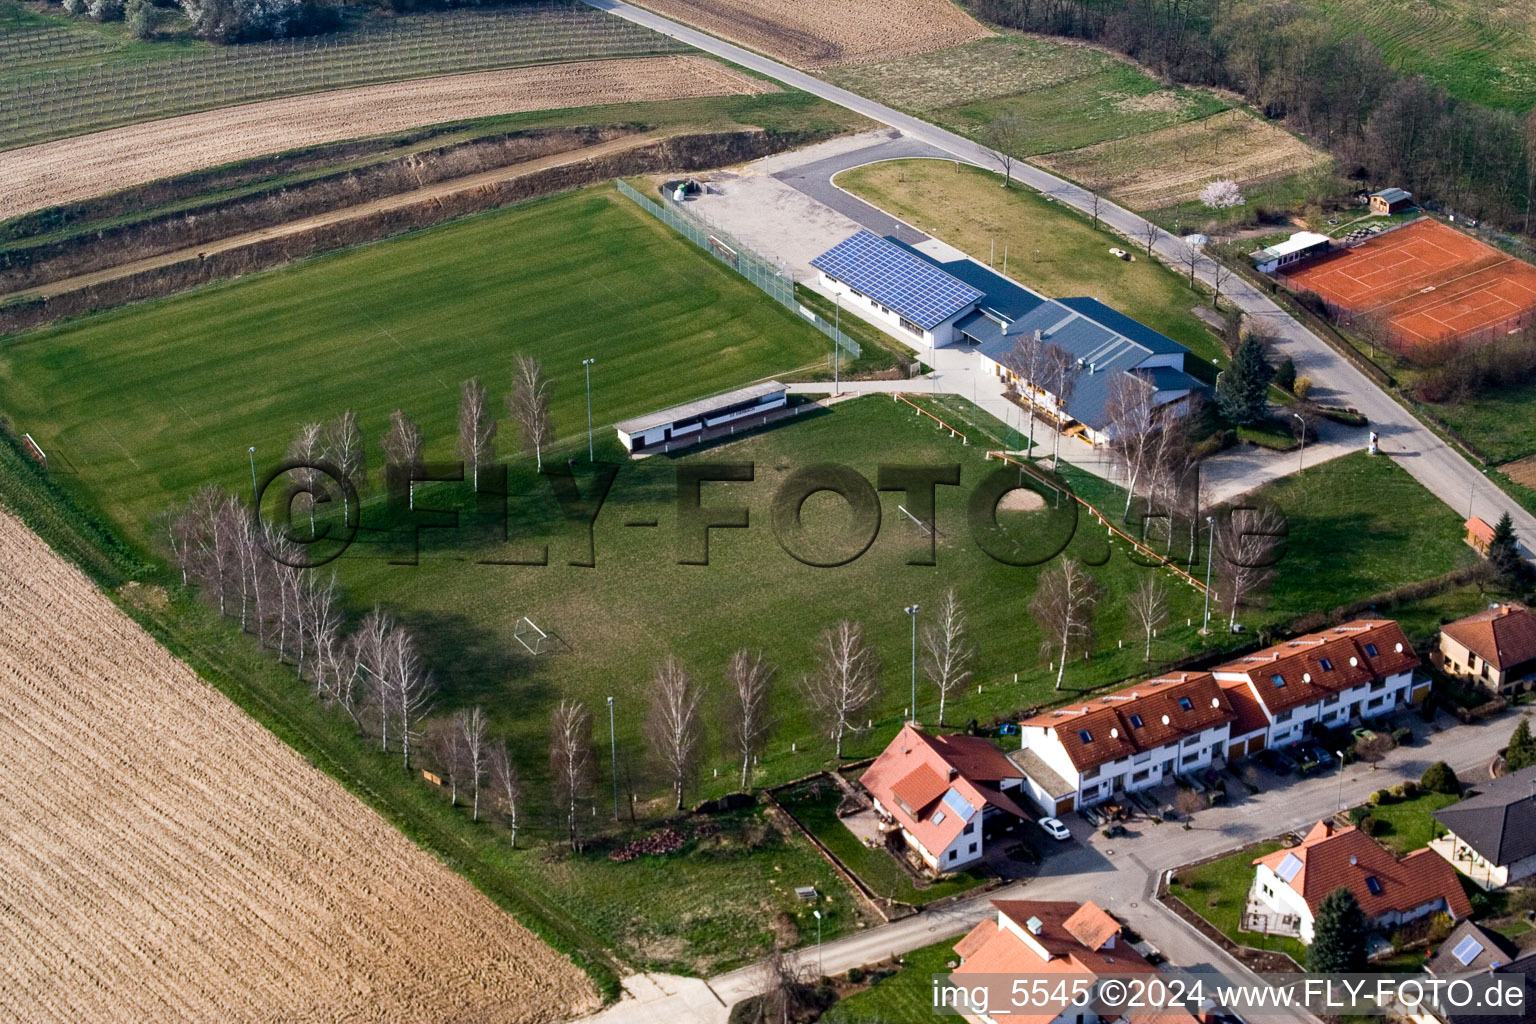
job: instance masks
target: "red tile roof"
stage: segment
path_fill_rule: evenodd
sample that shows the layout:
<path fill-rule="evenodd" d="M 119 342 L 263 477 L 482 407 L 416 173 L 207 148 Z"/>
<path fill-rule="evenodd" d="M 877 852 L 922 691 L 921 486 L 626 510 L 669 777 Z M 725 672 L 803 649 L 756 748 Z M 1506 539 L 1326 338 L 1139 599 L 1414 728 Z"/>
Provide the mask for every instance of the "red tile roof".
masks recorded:
<path fill-rule="evenodd" d="M 1025 720 L 1020 725 L 1053 729 L 1076 769 L 1083 771 L 1143 751 L 1166 745 L 1233 719 L 1234 715 L 1225 693 L 1209 672 L 1183 672 L 1142 681 L 1084 703 L 1050 711 Z"/>
<path fill-rule="evenodd" d="M 1321 820 L 1297 847 L 1275 851 L 1252 862 L 1276 872 L 1287 857 L 1295 856 L 1302 865 L 1286 884 L 1301 895 L 1314 914 L 1326 896 L 1341 886 L 1350 890 L 1367 916 L 1374 918 L 1390 911 L 1408 912 L 1443 897 L 1453 918 L 1469 917 L 1472 908 L 1451 864 L 1425 848 L 1400 859 L 1354 827 L 1336 830 Z M 1369 878 L 1376 878 L 1378 891 L 1373 893 Z"/>
<path fill-rule="evenodd" d="M 1519 604 L 1501 604 L 1443 626 L 1442 632 L 1501 671 L 1536 660 L 1536 617 L 1530 610 Z"/>
<path fill-rule="evenodd" d="M 1267 729 L 1270 723 L 1253 693 L 1248 682 L 1244 680 L 1233 680 L 1220 683 L 1234 713 L 1234 718 L 1230 730 L 1231 736 L 1235 737 L 1248 735 Z"/>
<path fill-rule="evenodd" d="M 962 833 L 968 821 L 978 821 L 987 804 L 1021 818 L 1028 816 L 1018 804 L 994 784 L 1006 779 L 1022 779 L 1022 773 L 990 742 L 980 737 L 931 737 L 908 723 L 862 775 L 860 783 L 902 827 L 935 856 L 947 849 Z M 970 817 L 965 816 L 945 798 L 951 791 L 974 811 Z"/>
<path fill-rule="evenodd" d="M 1126 942 L 1105 946 L 1120 930 L 1119 924 L 1095 904 L 1051 901 L 993 900 L 999 919 L 982 921 L 954 947 L 963 962 L 953 973 L 958 976 L 997 974 L 1022 975 L 1058 974 L 1087 977 L 1103 975 L 1155 973 L 1155 969 Z M 1053 1011 L 1030 1014 L 990 1014 L 998 1024 L 1049 1024 L 1058 1014 Z M 1039 932 L 1030 934 L 1030 940 L 1046 952 L 1045 958 L 1006 923 L 1010 923 L 1020 931 L 1028 932 L 1031 918 L 1039 922 Z M 1074 927 L 1088 936 L 1087 943 L 1073 934 Z M 1188 1024 L 1190 1018 L 1178 1018 L 1177 1024 Z M 1171 1020 L 1159 1024 L 1176 1024 Z"/>
<path fill-rule="evenodd" d="M 1321 701 L 1339 692 L 1411 670 L 1421 664 L 1398 624 L 1391 620 L 1358 620 L 1289 640 L 1221 665 L 1213 670 L 1225 685 L 1244 679 L 1252 684 L 1251 691 L 1270 714 Z"/>

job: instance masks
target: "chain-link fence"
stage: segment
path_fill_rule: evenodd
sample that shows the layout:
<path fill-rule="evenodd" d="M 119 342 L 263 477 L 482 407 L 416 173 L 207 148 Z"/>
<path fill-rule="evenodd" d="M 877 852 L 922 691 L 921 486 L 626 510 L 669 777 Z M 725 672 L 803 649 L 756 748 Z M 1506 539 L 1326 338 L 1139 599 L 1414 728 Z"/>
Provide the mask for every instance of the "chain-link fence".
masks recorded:
<path fill-rule="evenodd" d="M 838 345 L 848 356 L 856 358 L 862 353 L 859 344 L 796 299 L 793 280 L 789 275 L 724 232 L 705 223 L 672 204 L 664 204 L 650 199 L 619 179 L 616 183 L 620 192 L 650 214 L 665 223 L 738 273 L 782 305 L 800 315 Z"/>

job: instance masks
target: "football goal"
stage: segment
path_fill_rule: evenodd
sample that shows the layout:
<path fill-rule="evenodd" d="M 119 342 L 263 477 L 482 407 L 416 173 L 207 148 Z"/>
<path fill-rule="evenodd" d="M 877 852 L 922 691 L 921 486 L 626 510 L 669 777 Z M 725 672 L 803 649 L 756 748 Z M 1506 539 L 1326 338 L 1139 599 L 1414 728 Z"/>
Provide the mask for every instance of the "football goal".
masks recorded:
<path fill-rule="evenodd" d="M 522 645 L 530 654 L 536 656 L 546 653 L 553 642 L 550 636 L 533 622 L 530 618 L 523 616 L 517 620 L 514 631 L 514 639 Z"/>

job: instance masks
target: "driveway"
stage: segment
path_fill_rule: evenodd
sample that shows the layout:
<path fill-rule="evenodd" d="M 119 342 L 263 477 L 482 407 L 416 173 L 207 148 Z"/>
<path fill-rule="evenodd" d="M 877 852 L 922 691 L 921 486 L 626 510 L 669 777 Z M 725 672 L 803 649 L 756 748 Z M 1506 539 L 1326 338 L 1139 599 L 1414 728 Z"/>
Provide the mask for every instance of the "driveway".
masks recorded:
<path fill-rule="evenodd" d="M 1223 295 L 1257 321 L 1276 341 L 1277 352 L 1293 359 L 1299 372 L 1320 383 L 1319 399 L 1361 410 L 1379 433 L 1383 452 L 1396 460 L 1424 486 L 1462 516 L 1470 512 L 1491 523 L 1508 510 L 1518 533 L 1531 545 L 1536 537 L 1536 518 L 1498 489 L 1488 486 L 1482 473 L 1352 364 L 1246 280 L 1236 278 L 1225 286 Z M 986 167 L 996 167 L 995 153 L 984 146 L 761 55 L 619 0 L 585 0 L 588 4 L 835 103 L 955 158 Z M 1015 161 L 1013 174 L 1026 184 L 1086 212 L 1092 198 L 1086 190 L 1034 166 Z M 1147 222 L 1135 213 L 1106 200 L 1100 203 L 1099 220 L 1126 237 L 1138 240 Z M 1160 229 L 1154 247 L 1157 256 L 1174 264 L 1185 243 Z M 1210 272 L 1207 266 L 1197 274 L 1209 284 Z"/>

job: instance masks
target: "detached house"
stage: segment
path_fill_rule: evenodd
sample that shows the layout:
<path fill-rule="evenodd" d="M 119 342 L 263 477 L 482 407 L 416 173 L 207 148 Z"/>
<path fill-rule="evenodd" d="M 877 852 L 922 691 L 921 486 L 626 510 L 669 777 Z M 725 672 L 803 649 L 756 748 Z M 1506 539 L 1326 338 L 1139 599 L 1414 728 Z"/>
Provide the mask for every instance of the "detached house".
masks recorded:
<path fill-rule="evenodd" d="M 1069 983 L 1077 977 L 1091 982 L 1101 976 L 1156 974 L 1156 968 L 1120 937 L 1121 927 L 1115 919 L 1092 902 L 992 900 L 998 916 L 981 921 L 954 947 L 962 962 L 951 974 L 957 984 L 964 984 L 968 977 L 983 982 L 989 976 L 1037 977 L 1052 974 Z M 990 1000 L 990 1013 L 968 1012 L 967 1019 L 992 1024 L 1099 1024 L 1103 1019 L 1090 1008 L 1070 1007 L 1056 1013 L 1048 1009 L 1021 1013 L 1000 1012 L 997 1007 L 1008 995 L 1000 992 L 1001 999 Z M 1194 1018 L 1178 1009 L 1168 1009 L 1155 1014 L 1158 1024 L 1194 1024 Z M 1134 1014 L 1125 1019 L 1130 1024 L 1150 1024 L 1153 1014 Z"/>
<path fill-rule="evenodd" d="M 1494 604 L 1487 609 L 1443 626 L 1440 633 L 1439 650 L 1442 667 L 1448 674 L 1460 677 L 1495 693 L 1506 694 L 1536 687 L 1536 615 L 1521 604 Z"/>
<path fill-rule="evenodd" d="M 1485 888 L 1498 888 L 1536 875 L 1536 767 L 1530 767 L 1479 785 L 1477 794 L 1435 812 L 1434 817 L 1448 834 L 1431 842 L 1430 848 L 1472 880 Z"/>
<path fill-rule="evenodd" d="M 1427 679 L 1415 683 L 1414 672 L 1421 664 L 1398 624 L 1390 620 L 1358 620 L 1274 645 L 1214 668 L 1213 675 L 1239 713 L 1230 735 L 1229 752 L 1236 757 L 1303 739 L 1311 722 L 1319 720 L 1330 726 L 1341 726 L 1353 719 L 1381 715 L 1418 699 L 1429 688 Z"/>
<path fill-rule="evenodd" d="M 1468 918 L 1473 910 L 1453 868 L 1426 848 L 1415 851 L 1400 859 L 1355 827 L 1338 829 L 1320 820 L 1297 847 L 1280 850 L 1255 860 L 1256 874 L 1250 891 L 1248 916 L 1268 915 L 1260 931 L 1296 934 L 1304 944 L 1312 941 L 1315 916 L 1324 898 L 1340 887 L 1349 889 L 1372 927 L 1385 929 L 1441 911 L 1456 919 Z"/>
<path fill-rule="evenodd" d="M 987 739 L 965 736 L 931 737 L 909 722 L 860 778 L 887 830 L 899 829 L 907 845 L 934 871 L 947 872 L 967 867 L 983 859 L 985 824 L 1001 814 L 1019 820 L 1027 815 L 1014 799 L 1023 783 L 1022 773 Z"/>

